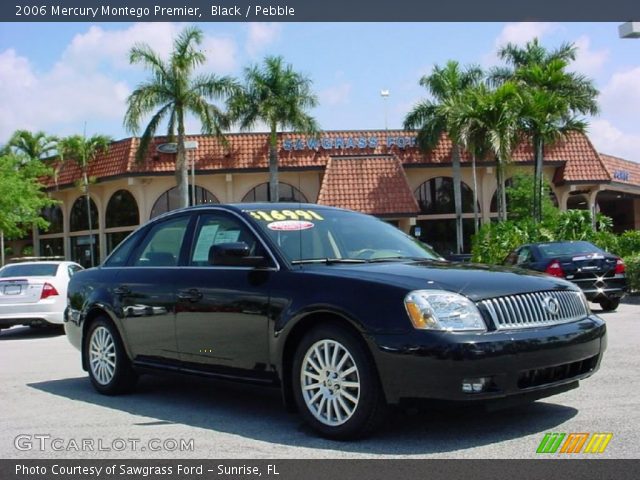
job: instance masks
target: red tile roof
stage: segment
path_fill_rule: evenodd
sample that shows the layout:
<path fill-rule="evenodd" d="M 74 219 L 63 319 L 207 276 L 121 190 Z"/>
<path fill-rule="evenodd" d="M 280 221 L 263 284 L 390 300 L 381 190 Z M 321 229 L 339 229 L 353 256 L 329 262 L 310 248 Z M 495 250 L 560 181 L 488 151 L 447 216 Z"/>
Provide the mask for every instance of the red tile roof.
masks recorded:
<path fill-rule="evenodd" d="M 281 133 L 278 140 L 279 162 L 281 168 L 324 168 L 333 156 L 344 155 L 369 157 L 377 155 L 392 155 L 402 164 L 450 164 L 452 142 L 444 135 L 435 148 L 425 154 L 415 146 L 415 133 L 401 130 L 379 131 L 335 131 L 323 132 L 315 141 L 304 135 Z M 228 134 L 226 146 L 216 137 L 201 135 L 188 135 L 186 141 L 197 141 L 198 149 L 188 152 L 189 162 L 195 155 L 196 169 L 200 171 L 268 169 L 268 133 L 250 133 L 246 134 Z M 157 152 L 157 146 L 167 141 L 166 137 L 155 137 L 144 160 L 139 163 L 135 162 L 135 153 L 140 141 L 135 137 L 114 142 L 107 153 L 99 156 L 89 169 L 89 175 L 100 179 L 131 174 L 153 174 L 172 173 L 174 169 L 175 155 Z M 586 135 L 575 133 L 545 150 L 545 159 L 564 163 L 559 172 L 558 182 L 591 181 L 610 181 L 610 176 Z M 71 162 L 67 162 L 58 174 L 58 185 L 62 186 L 71 184 L 80 177 L 80 170 Z M 525 143 L 516 149 L 513 160 L 517 162 L 533 162 L 533 152 L 530 144 Z M 467 152 L 462 152 L 462 163 L 470 160 Z M 55 184 L 52 178 L 48 183 L 50 187 Z"/>
<path fill-rule="evenodd" d="M 600 152 L 600 157 L 611 178 L 612 182 L 622 183 L 636 186 L 640 186 L 640 164 L 636 162 L 622 159 L 617 157 L 601 153 Z"/>
<path fill-rule="evenodd" d="M 419 212 L 419 207 L 410 187 L 404 170 L 397 157 L 390 156 L 369 157 L 331 157 L 327 165 L 317 203 L 333 206 L 379 215 L 392 214 L 411 214 Z"/>
<path fill-rule="evenodd" d="M 610 177 L 601 160 L 599 155 L 585 134 L 575 133 L 570 133 L 565 138 L 546 148 L 544 154 L 545 161 L 562 161 L 566 162 L 556 173 L 555 183 L 570 182 L 583 182 L 587 181 L 596 183 L 609 181 Z M 533 150 L 530 143 L 529 145 L 521 145 L 515 155 L 520 158 L 520 151 L 524 150 L 523 158 L 529 156 L 533 159 Z"/>

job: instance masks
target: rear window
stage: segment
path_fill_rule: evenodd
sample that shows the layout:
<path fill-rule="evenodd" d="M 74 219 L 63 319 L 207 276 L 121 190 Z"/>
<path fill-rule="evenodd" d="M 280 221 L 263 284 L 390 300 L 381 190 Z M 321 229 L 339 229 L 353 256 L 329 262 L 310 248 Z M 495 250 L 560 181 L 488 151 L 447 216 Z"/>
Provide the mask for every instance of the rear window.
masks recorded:
<path fill-rule="evenodd" d="M 26 277 L 49 276 L 55 276 L 59 266 L 58 264 L 34 264 L 24 265 L 18 264 L 16 265 L 9 265 L 4 267 L 0 272 L 0 278 L 15 277 Z"/>
<path fill-rule="evenodd" d="M 579 241 L 574 242 L 558 243 L 539 244 L 538 247 L 544 257 L 553 257 L 597 253 L 602 254 L 606 253 L 589 242 Z"/>

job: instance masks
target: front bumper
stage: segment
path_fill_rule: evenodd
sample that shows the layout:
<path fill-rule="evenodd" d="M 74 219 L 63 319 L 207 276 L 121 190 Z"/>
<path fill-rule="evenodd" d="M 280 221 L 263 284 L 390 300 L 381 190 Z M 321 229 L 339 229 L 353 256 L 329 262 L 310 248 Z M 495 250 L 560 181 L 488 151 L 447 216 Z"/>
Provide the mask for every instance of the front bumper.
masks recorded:
<path fill-rule="evenodd" d="M 593 374 L 599 367 L 606 344 L 606 327 L 604 321 L 593 315 L 582 320 L 548 327 L 481 333 L 453 333 L 416 330 L 406 334 L 394 335 L 375 335 L 371 337 L 372 349 L 388 403 L 397 403 L 406 399 L 426 399 L 456 401 L 494 400 L 517 396 L 535 398 L 541 398 L 575 386 L 576 382 Z M 488 378 L 486 390 L 475 392 L 463 391 L 463 384 L 478 378 Z"/>

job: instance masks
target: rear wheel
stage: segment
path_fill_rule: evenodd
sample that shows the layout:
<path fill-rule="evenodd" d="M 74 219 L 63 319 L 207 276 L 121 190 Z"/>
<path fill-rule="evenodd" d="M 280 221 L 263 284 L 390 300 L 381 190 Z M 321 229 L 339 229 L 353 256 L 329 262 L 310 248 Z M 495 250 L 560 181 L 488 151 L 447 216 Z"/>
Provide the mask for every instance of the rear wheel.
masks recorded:
<path fill-rule="evenodd" d="M 619 305 L 621 299 L 617 298 L 610 298 L 603 300 L 599 301 L 599 305 L 600 305 L 603 311 L 613 311 L 617 309 Z"/>
<path fill-rule="evenodd" d="M 102 394 L 113 395 L 128 392 L 134 387 L 137 377 L 128 358 L 117 330 L 112 323 L 103 317 L 98 317 L 91 325 L 84 345 L 86 358 L 88 363 L 89 376 L 94 387 Z"/>
<path fill-rule="evenodd" d="M 293 382 L 295 399 L 301 414 L 312 427 L 324 436 L 336 439 L 347 439 L 361 437 L 373 431 L 383 418 L 386 407 L 383 395 L 374 366 L 360 341 L 350 332 L 337 326 L 325 325 L 312 330 L 304 337 L 295 354 L 293 368 Z"/>

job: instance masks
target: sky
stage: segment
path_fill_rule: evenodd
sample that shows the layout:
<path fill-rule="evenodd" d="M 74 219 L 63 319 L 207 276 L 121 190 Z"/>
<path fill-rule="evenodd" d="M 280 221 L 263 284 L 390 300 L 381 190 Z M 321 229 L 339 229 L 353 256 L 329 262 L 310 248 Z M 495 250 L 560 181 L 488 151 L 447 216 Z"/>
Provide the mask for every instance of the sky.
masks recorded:
<path fill-rule="evenodd" d="M 487 68 L 501 63 L 496 54 L 498 47 L 510 42 L 522 45 L 536 36 L 550 49 L 571 41 L 578 47 L 578 58 L 571 68 L 592 78 L 599 91 L 600 115 L 589 120 L 589 136 L 598 151 L 640 162 L 640 40 L 619 39 L 615 23 L 199 23 L 205 35 L 202 47 L 208 59 L 202 71 L 241 78 L 245 67 L 259 62 L 267 55 L 282 55 L 294 68 L 310 77 L 321 105 L 312 111 L 323 130 L 384 129 L 386 121 L 389 128 L 401 128 L 403 119 L 413 105 L 426 97 L 426 91 L 418 83 L 421 77 L 450 59 Z M 165 57 L 170 51 L 173 39 L 187 24 L 167 23 L 0 23 L 0 145 L 17 129 L 40 130 L 57 135 L 101 133 L 117 139 L 132 136 L 122 125 L 127 96 L 148 75 L 141 67 L 128 63 L 128 52 L 135 43 L 145 42 Z M 188 133 L 200 133 L 199 124 L 191 117 L 186 124 Z M 389 97 L 383 98 L 380 90 L 389 90 Z"/>

